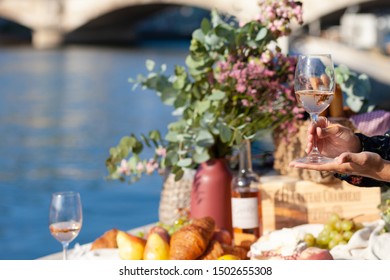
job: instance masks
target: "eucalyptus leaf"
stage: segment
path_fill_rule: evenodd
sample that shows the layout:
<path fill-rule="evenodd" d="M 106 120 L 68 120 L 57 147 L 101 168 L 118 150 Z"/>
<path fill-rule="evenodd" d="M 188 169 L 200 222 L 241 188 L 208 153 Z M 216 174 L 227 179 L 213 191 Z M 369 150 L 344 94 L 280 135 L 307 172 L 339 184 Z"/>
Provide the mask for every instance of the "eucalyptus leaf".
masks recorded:
<path fill-rule="evenodd" d="M 208 152 L 206 151 L 204 151 L 204 152 L 200 154 L 196 153 L 193 156 L 193 158 L 196 163 L 200 163 L 205 162 L 210 159 L 210 156 Z"/>
<path fill-rule="evenodd" d="M 152 130 L 151 132 L 150 130 L 149 137 L 149 138 L 155 141 L 160 141 L 161 139 L 161 135 L 159 131 L 157 130 Z"/>
<path fill-rule="evenodd" d="M 139 161 L 139 157 L 135 156 L 132 156 L 128 161 L 128 167 L 129 165 L 130 169 L 135 170 L 138 162 Z"/>
<path fill-rule="evenodd" d="M 174 181 L 178 181 L 183 177 L 184 173 L 184 170 L 181 169 L 179 170 L 174 173 L 175 175 L 174 179 L 176 180 Z"/>
<path fill-rule="evenodd" d="M 184 76 L 181 76 L 177 77 L 173 84 L 173 88 L 177 90 L 179 90 L 185 87 L 186 83 L 186 77 Z"/>
<path fill-rule="evenodd" d="M 234 135 L 234 141 L 237 143 L 241 143 L 243 139 L 243 136 L 238 129 L 236 129 Z"/>
<path fill-rule="evenodd" d="M 201 22 L 201 27 L 202 33 L 206 35 L 211 29 L 212 28 L 211 25 L 210 21 L 206 18 L 204 18 Z"/>
<path fill-rule="evenodd" d="M 205 41 L 205 36 L 201 29 L 199 29 L 195 30 L 192 34 L 192 38 L 202 43 Z"/>
<path fill-rule="evenodd" d="M 222 39 L 215 34 L 210 34 L 206 36 L 205 35 L 205 40 L 206 44 L 210 45 L 211 46 L 216 47 L 216 46 L 221 44 L 222 43 Z"/>
<path fill-rule="evenodd" d="M 207 148 L 199 146 L 195 146 L 195 153 L 198 154 L 202 154 L 206 152 L 207 152 Z"/>
<path fill-rule="evenodd" d="M 256 41 L 260 41 L 264 39 L 267 35 L 268 32 L 266 28 L 264 27 L 265 28 L 261 28 L 257 34 L 255 40 Z"/>
<path fill-rule="evenodd" d="M 225 23 L 219 15 L 217 11 L 213 9 L 211 12 L 211 22 L 213 27 L 216 27 L 221 24 L 225 24 Z"/>
<path fill-rule="evenodd" d="M 363 105 L 363 100 L 359 98 L 354 96 L 351 96 L 347 98 L 346 101 L 347 106 L 350 107 L 351 110 L 355 112 L 359 112 Z"/>
<path fill-rule="evenodd" d="M 343 84 L 349 77 L 351 73 L 348 67 L 344 65 L 340 65 L 335 68 L 335 78 L 337 83 L 339 84 Z"/>
<path fill-rule="evenodd" d="M 137 143 L 137 139 L 135 137 L 131 136 L 126 136 L 124 137 L 120 140 L 120 141 L 119 145 L 123 147 L 125 147 L 129 149 L 135 147 L 136 143 Z"/>
<path fill-rule="evenodd" d="M 178 166 L 183 167 L 189 167 L 192 163 L 193 162 L 191 158 L 185 158 L 180 160 L 179 160 L 177 164 Z"/>
<path fill-rule="evenodd" d="M 258 47 L 257 43 L 253 40 L 249 40 L 247 43 L 248 46 L 252 48 L 257 48 Z"/>
<path fill-rule="evenodd" d="M 336 81 L 340 86 L 343 92 L 344 98 L 344 102 L 353 112 L 360 113 L 367 112 L 376 106 L 370 102 L 371 85 L 369 77 L 365 74 L 361 74 L 359 75 L 355 72 L 351 71 L 346 65 L 340 65 L 335 67 L 335 71 Z"/>
<path fill-rule="evenodd" d="M 197 135 L 196 140 L 197 145 L 204 147 L 209 147 L 214 144 L 214 140 L 213 136 L 208 130 L 204 129 L 201 129 Z"/>
<path fill-rule="evenodd" d="M 229 42 L 234 42 L 234 30 L 231 26 L 225 25 L 220 25 L 215 28 L 215 34 L 224 41 Z"/>
<path fill-rule="evenodd" d="M 143 144 L 141 142 L 137 141 L 134 146 L 132 151 L 133 151 L 134 154 L 138 154 L 142 152 L 143 148 Z"/>
<path fill-rule="evenodd" d="M 176 152 L 172 151 L 168 151 L 166 157 L 166 164 L 168 165 L 172 165 L 174 168 L 176 165 L 176 164 L 179 160 L 178 154 Z"/>
<path fill-rule="evenodd" d="M 224 124 L 221 124 L 219 127 L 219 132 L 221 139 L 221 140 L 223 143 L 227 143 L 232 140 L 231 139 L 233 135 L 232 131 L 229 127 Z"/>
<path fill-rule="evenodd" d="M 173 104 L 176 109 L 182 108 L 190 104 L 189 103 L 190 97 L 189 98 L 188 94 L 181 92 L 176 98 Z"/>
<path fill-rule="evenodd" d="M 117 153 L 117 148 L 115 147 L 111 147 L 109 150 L 109 152 L 110 156 L 115 157 Z M 106 160 L 108 161 L 111 159 Z"/>
<path fill-rule="evenodd" d="M 149 139 L 143 134 L 141 134 L 141 138 L 144 142 L 146 145 L 146 146 L 150 148 L 151 146 Z"/>
<path fill-rule="evenodd" d="M 205 101 L 201 101 L 197 102 L 196 107 L 196 108 L 198 112 L 198 114 L 202 114 L 210 108 L 210 104 L 212 103 L 208 100 L 203 100 Z"/>
<path fill-rule="evenodd" d="M 161 97 L 162 102 L 167 105 L 173 105 L 176 99 L 177 93 L 176 89 L 175 89 L 171 87 L 167 87 L 167 88 L 162 89 L 160 99 Z"/>
<path fill-rule="evenodd" d="M 207 61 L 202 59 L 195 60 L 193 57 L 194 56 L 189 55 L 188 57 L 187 55 L 186 62 L 185 60 L 187 66 L 191 68 L 198 68 L 203 66 L 207 64 Z"/>
<path fill-rule="evenodd" d="M 210 100 L 221 100 L 225 98 L 226 97 L 226 93 L 220 90 L 214 90 L 216 89 L 212 90 L 212 94 L 207 97 Z"/>
<path fill-rule="evenodd" d="M 153 70 L 155 66 L 155 62 L 153 60 L 147 59 L 145 65 L 146 63 L 146 67 L 148 71 L 153 71 Z"/>
<path fill-rule="evenodd" d="M 208 126 L 208 128 L 212 134 L 217 136 L 219 135 L 219 131 L 217 127 L 213 126 L 215 124 L 210 124 L 212 125 Z"/>
<path fill-rule="evenodd" d="M 178 137 L 178 133 L 173 131 L 170 131 L 166 134 L 165 139 L 166 140 L 170 142 L 179 142 Z"/>
<path fill-rule="evenodd" d="M 180 130 L 186 126 L 186 121 L 184 119 L 180 119 L 175 122 L 170 123 L 168 126 L 169 130 L 173 131 L 174 130 Z"/>

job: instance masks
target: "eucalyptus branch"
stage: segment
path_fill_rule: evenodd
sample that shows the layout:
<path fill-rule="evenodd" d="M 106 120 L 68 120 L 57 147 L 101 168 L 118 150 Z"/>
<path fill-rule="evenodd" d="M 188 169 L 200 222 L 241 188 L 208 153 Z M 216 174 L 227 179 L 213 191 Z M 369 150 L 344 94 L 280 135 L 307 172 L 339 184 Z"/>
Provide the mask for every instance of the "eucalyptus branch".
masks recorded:
<path fill-rule="evenodd" d="M 154 170 L 167 169 L 175 175 L 175 179 L 179 180 L 184 173 L 184 168 L 196 168 L 197 164 L 219 157 L 230 157 L 233 149 L 245 139 L 253 139 L 259 130 L 272 129 L 287 125 L 297 117 L 297 105 L 292 91 L 295 66 L 295 59 L 281 53 L 280 48 L 270 49 L 269 45 L 281 36 L 287 35 L 289 20 L 296 19 L 299 23 L 301 16 L 298 2 L 290 0 L 282 1 L 261 0 L 263 4 L 273 8 L 262 9 L 258 18 L 239 25 L 237 21 L 228 23 L 215 11 L 211 11 L 211 20 L 203 19 L 200 27 L 193 32 L 188 55 L 185 61 L 186 67 L 176 66 L 172 75 L 166 74 L 164 65 L 157 69 L 155 63 L 149 59 L 146 63 L 147 75 L 130 80 L 134 84 L 156 92 L 164 104 L 171 106 L 176 113 L 180 113 L 179 120 L 169 124 L 167 134 L 163 137 L 156 131 L 140 138 L 133 135 L 127 137 L 116 146 L 110 149 L 110 156 L 105 163 L 112 179 L 135 181 L 145 174 L 151 174 Z M 154 154 L 149 160 L 141 158 L 141 153 L 145 148 L 154 149 Z M 274 13 L 270 21 L 265 13 Z M 275 21 L 285 24 L 275 26 Z"/>

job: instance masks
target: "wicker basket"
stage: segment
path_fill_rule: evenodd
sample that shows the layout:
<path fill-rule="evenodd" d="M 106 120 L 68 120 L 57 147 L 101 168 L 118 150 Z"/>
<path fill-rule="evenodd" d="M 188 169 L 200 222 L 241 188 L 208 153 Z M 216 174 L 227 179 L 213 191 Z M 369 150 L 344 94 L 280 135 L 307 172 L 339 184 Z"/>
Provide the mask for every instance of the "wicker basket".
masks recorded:
<path fill-rule="evenodd" d="M 305 121 L 298 121 L 298 132 L 288 135 L 288 142 L 286 142 L 280 134 L 274 133 L 273 138 L 275 148 L 274 153 L 274 169 L 282 175 L 286 175 L 298 178 L 304 180 L 312 181 L 318 183 L 336 183 L 339 179 L 335 178 L 331 172 L 327 172 L 303 169 L 293 168 L 288 166 L 291 161 L 306 155 L 305 150 L 307 139 L 307 130 L 310 123 L 310 119 Z M 356 130 L 352 123 L 346 118 L 330 118 L 330 122 L 336 122 L 348 127 L 355 131 Z"/>
<path fill-rule="evenodd" d="M 176 220 L 184 215 L 188 214 L 190 207 L 190 199 L 193 180 L 196 170 L 186 169 L 183 177 L 181 180 L 177 181 L 174 180 L 174 174 L 170 173 L 166 175 L 163 186 L 160 199 L 159 212 L 159 221 L 165 224 L 173 224 Z"/>

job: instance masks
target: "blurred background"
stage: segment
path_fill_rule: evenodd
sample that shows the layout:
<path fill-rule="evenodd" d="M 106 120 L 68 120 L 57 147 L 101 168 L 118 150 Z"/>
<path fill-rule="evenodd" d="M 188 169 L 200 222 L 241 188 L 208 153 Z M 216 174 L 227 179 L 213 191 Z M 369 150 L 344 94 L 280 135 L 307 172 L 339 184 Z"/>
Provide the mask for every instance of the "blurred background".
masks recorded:
<path fill-rule="evenodd" d="M 166 63 L 170 72 L 174 65 L 184 65 L 192 33 L 214 7 L 243 19 L 256 15 L 257 0 L 235 1 L 176 0 L 100 0 L 0 0 L 0 254 L 0 259 L 35 259 L 61 250 L 60 244 L 50 234 L 48 228 L 48 213 L 51 192 L 65 190 L 77 190 L 81 194 L 84 213 L 83 229 L 71 246 L 90 242 L 112 227 L 126 230 L 157 221 L 162 178 L 157 175 L 146 177 L 133 185 L 106 181 L 107 172 L 104 163 L 110 147 L 115 146 L 121 137 L 131 132 L 144 133 L 152 129 L 164 130 L 173 117 L 169 107 L 165 107 L 154 93 L 137 89 L 134 93 L 128 79 L 145 72 L 145 59 L 153 59 L 158 64 Z M 344 64 L 357 73 L 367 73 L 373 86 L 368 97 L 379 109 L 390 110 L 390 0 L 304 0 L 303 4 L 305 25 L 294 28 L 292 35 L 282 43 L 286 51 L 292 54 L 303 52 L 322 52 L 331 53 L 336 64 Z M 260 146 L 263 152 L 272 152 L 272 145 Z"/>

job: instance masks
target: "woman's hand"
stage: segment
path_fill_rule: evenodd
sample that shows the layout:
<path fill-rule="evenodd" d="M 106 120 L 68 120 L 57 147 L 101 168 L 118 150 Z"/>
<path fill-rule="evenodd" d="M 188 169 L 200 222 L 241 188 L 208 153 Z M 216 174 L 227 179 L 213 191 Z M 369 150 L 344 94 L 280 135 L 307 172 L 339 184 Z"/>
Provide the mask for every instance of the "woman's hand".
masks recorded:
<path fill-rule="evenodd" d="M 302 163 L 294 162 L 290 163 L 290 167 L 302 168 L 315 170 L 322 171 L 327 171 L 339 173 L 343 174 L 354 175 L 362 176 L 372 178 L 376 180 L 383 181 L 390 181 L 390 161 L 385 160 L 381 158 L 378 154 L 370 152 L 364 152 L 356 153 L 346 152 L 337 157 L 331 162 L 323 164 L 318 164 Z"/>
<path fill-rule="evenodd" d="M 315 125 L 311 124 L 309 127 L 308 132 L 307 145 L 305 150 L 308 154 L 312 149 L 315 141 L 317 141 L 317 146 L 321 154 L 325 156 L 333 158 L 338 156 L 344 152 L 350 152 L 355 153 L 361 151 L 361 144 L 359 138 L 355 135 L 353 131 L 347 127 L 337 124 L 330 123 L 326 117 L 320 117 Z"/>

